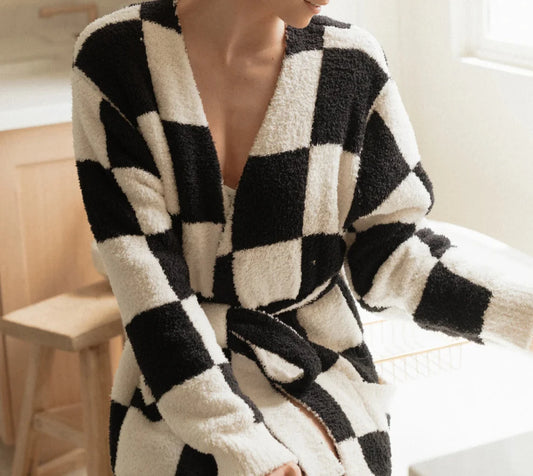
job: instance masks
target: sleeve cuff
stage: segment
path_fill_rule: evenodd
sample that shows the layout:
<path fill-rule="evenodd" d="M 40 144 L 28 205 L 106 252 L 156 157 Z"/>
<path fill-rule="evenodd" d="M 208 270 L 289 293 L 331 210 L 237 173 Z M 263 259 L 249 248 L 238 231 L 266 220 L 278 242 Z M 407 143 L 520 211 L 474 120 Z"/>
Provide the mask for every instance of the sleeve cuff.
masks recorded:
<path fill-rule="evenodd" d="M 525 289 L 517 285 L 505 290 L 496 290 L 493 294 L 491 301 L 484 317 L 483 331 L 481 336 L 484 341 L 491 342 L 513 350 L 533 352 L 533 289 Z"/>
<path fill-rule="evenodd" d="M 218 448 L 214 454 L 218 469 L 219 476 L 266 476 L 279 467 L 292 461 L 298 464 L 298 458 L 285 446 L 277 440 L 262 422 L 244 432 L 224 438 L 224 448 Z"/>

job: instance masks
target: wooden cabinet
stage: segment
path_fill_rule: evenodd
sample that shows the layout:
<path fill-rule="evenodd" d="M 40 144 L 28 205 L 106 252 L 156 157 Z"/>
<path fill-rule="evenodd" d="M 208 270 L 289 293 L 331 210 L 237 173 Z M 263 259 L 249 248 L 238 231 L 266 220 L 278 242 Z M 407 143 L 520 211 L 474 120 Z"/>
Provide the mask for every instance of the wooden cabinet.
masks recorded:
<path fill-rule="evenodd" d="M 83 206 L 75 165 L 71 122 L 0 132 L 0 315 L 52 296 L 103 279 L 94 268 L 91 256 L 92 237 Z M 0 335 L 0 430 L 3 444 L 13 445 L 25 377 L 29 344 L 9 336 Z M 49 405 L 58 405 L 76 402 L 80 397 L 77 355 L 57 350 L 54 358 L 52 383 L 47 390 Z M 43 462 L 70 449 L 63 443 L 44 436 L 41 457 Z M 118 336 L 111 341 L 111 362 L 113 373 L 115 373 L 122 347 Z"/>

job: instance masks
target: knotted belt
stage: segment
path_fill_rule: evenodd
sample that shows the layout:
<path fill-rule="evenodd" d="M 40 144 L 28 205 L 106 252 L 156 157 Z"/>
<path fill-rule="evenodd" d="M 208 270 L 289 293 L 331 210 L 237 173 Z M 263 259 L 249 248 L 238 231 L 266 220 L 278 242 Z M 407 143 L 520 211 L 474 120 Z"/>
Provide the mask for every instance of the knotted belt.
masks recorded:
<path fill-rule="evenodd" d="M 317 351 L 321 346 L 310 342 L 293 328 L 271 313 L 262 310 L 231 306 L 227 309 L 226 316 L 227 348 L 235 352 L 240 353 L 255 361 L 263 373 L 272 383 L 280 385 L 291 393 L 299 393 L 305 391 L 314 381 L 322 369 L 322 362 Z M 295 307 L 302 307 L 317 299 L 331 289 L 336 280 L 332 279 L 330 283 L 311 301 Z"/>
<path fill-rule="evenodd" d="M 271 382 L 281 385 L 289 391 L 304 391 L 315 379 L 322 369 L 321 361 L 314 347 L 291 327 L 271 314 L 260 311 L 233 307 L 227 310 L 227 344 L 229 349 L 247 356 L 258 364 L 262 372 Z"/>

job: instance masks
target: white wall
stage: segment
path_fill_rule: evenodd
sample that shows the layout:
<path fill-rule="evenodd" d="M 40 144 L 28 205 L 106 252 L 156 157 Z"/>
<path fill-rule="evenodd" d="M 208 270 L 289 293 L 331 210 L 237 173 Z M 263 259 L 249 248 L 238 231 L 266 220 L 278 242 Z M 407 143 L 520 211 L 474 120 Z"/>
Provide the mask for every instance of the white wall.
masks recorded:
<path fill-rule="evenodd" d="M 354 0 L 357 5 L 356 23 L 372 32 L 383 45 L 414 128 L 425 168 L 434 184 L 436 201 L 429 218 L 451 222 L 482 232 L 533 255 L 533 113 L 533 78 L 462 63 L 458 58 L 452 19 L 452 7 L 460 7 L 462 2 L 450 0 Z"/>
<path fill-rule="evenodd" d="M 328 5 L 322 7 L 321 14 L 322 14 L 344 21 L 356 23 L 358 5 L 356 1 L 352 0 L 330 0 Z"/>

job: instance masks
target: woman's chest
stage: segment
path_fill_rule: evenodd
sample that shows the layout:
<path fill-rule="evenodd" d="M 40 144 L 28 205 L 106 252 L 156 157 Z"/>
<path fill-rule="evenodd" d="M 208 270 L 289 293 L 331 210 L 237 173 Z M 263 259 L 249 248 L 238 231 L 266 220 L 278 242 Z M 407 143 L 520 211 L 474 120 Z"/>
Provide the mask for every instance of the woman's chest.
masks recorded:
<path fill-rule="evenodd" d="M 227 67 L 214 68 L 193 58 L 194 74 L 219 163 L 223 182 L 232 188 L 236 189 L 252 146 L 263 121 L 269 102 L 272 98 L 279 66 L 273 64 L 266 64 L 254 66 L 235 68 L 230 72 Z"/>

